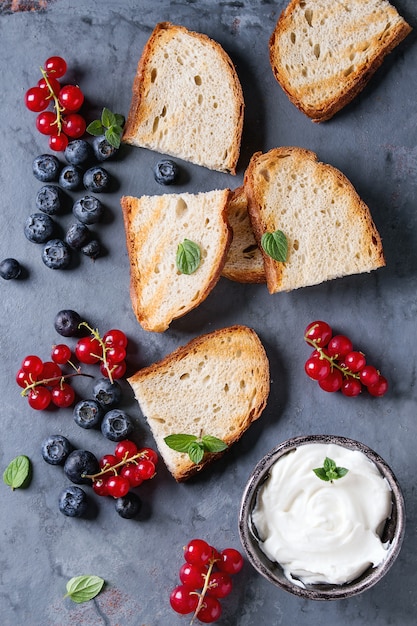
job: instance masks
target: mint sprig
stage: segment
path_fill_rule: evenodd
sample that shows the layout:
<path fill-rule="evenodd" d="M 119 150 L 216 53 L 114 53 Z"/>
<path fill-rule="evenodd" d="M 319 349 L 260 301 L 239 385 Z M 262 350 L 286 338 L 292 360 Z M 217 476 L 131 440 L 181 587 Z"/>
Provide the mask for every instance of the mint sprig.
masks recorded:
<path fill-rule="evenodd" d="M 265 253 L 272 258 L 277 261 L 281 262 L 285 262 L 287 258 L 288 248 L 288 244 L 287 239 L 284 233 L 279 230 L 272 232 L 267 232 L 262 235 L 261 241 L 261 245 Z"/>
<path fill-rule="evenodd" d="M 331 482 L 335 480 L 339 479 L 347 474 L 349 470 L 343 467 L 337 467 L 335 461 L 327 457 L 326 457 L 323 464 L 323 467 L 313 469 L 313 470 L 317 477 L 324 481 Z"/>
<path fill-rule="evenodd" d="M 110 145 L 117 149 L 120 147 L 121 139 L 125 120 L 123 115 L 114 113 L 105 107 L 102 112 L 100 120 L 95 120 L 88 125 L 86 131 L 93 136 L 99 136 L 104 135 Z"/>
<path fill-rule="evenodd" d="M 67 592 L 64 597 L 68 597 L 76 603 L 82 603 L 87 601 L 96 597 L 103 587 L 105 581 L 101 577 L 93 575 L 82 575 L 71 578 L 66 585 Z"/>
<path fill-rule="evenodd" d="M 22 488 L 27 486 L 31 476 L 31 464 L 29 458 L 25 455 L 19 455 L 10 462 L 3 474 L 3 480 L 6 485 L 10 486 L 12 490 L 18 488 Z"/>
<path fill-rule="evenodd" d="M 221 452 L 227 449 L 227 444 L 222 440 L 216 437 L 209 435 L 204 435 L 200 437 L 188 434 L 173 434 L 163 438 L 168 447 L 178 452 L 189 454 L 188 455 L 191 461 L 196 464 L 199 464 L 202 460 L 206 452 L 213 453 Z"/>

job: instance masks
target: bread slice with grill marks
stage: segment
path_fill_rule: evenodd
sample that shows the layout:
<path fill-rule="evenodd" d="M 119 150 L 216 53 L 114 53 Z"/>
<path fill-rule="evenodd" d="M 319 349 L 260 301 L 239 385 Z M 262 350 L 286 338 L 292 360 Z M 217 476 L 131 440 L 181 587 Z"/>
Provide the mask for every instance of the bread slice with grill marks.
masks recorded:
<path fill-rule="evenodd" d="M 187 453 L 174 451 L 163 441 L 168 435 L 185 434 L 199 437 L 210 435 L 222 440 L 229 447 L 239 439 L 252 423 L 260 417 L 266 405 L 270 388 L 269 362 L 264 347 L 255 331 L 245 326 L 235 325 L 199 337 L 179 348 L 158 362 L 140 370 L 128 379 L 143 413 L 150 427 L 161 455 L 167 467 L 177 481 L 183 481 L 195 474 L 222 453 L 206 453 L 198 465 L 191 461 Z"/>
<path fill-rule="evenodd" d="M 269 43 L 270 61 L 274 75 L 289 98 L 299 109 L 316 122 L 327 120 L 346 105 L 362 90 L 388 54 L 411 32 L 412 28 L 387 0 L 291 0 L 279 17 Z"/>
<path fill-rule="evenodd" d="M 244 102 L 242 89 L 233 63 L 222 47 L 207 36 L 167 22 L 161 22 L 156 26 L 143 51 L 134 81 L 132 100 L 123 135 L 123 142 L 180 158 L 211 169 L 235 174 L 239 155 L 243 123 Z"/>
<path fill-rule="evenodd" d="M 133 308 L 138 320 L 145 330 L 163 332 L 173 320 L 184 315 L 197 306 L 205 299 L 220 278 L 232 237 L 226 214 L 230 190 L 225 189 L 194 194 L 188 193 L 141 197 L 123 196 L 121 200 L 126 236 L 126 243 L 130 261 L 131 297 Z M 192 274 L 181 273 L 177 267 L 176 260 L 178 245 L 183 243 L 187 239 L 198 245 L 201 255 L 201 262 Z"/>
<path fill-rule="evenodd" d="M 268 290 L 272 293 L 291 290 L 320 283 L 335 278 L 374 270 L 385 265 L 381 239 L 373 221 L 368 207 L 361 199 L 348 179 L 338 170 L 331 165 L 319 162 L 315 153 L 305 149 L 294 147 L 282 147 L 253 155 L 245 174 L 244 185 L 248 200 L 248 208 L 256 239 L 260 247 L 262 235 L 267 232 L 282 231 L 287 238 L 288 252 L 286 262 L 278 262 L 263 252 Z"/>

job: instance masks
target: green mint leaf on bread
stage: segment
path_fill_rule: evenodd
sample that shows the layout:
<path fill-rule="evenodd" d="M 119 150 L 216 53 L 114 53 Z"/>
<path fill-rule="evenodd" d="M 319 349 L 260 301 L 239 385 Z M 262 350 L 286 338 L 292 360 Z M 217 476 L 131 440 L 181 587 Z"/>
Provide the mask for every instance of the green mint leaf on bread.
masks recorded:
<path fill-rule="evenodd" d="M 95 120 L 88 125 L 86 130 L 90 135 L 97 136 L 104 135 L 110 145 L 116 148 L 120 147 L 121 138 L 123 131 L 123 127 L 125 120 L 123 115 L 114 113 L 105 107 L 102 112 L 100 120 Z"/>
<path fill-rule="evenodd" d="M 201 438 L 194 435 L 184 434 L 173 434 L 163 438 L 168 447 L 178 452 L 186 453 L 192 462 L 198 465 L 202 460 L 206 452 L 213 453 L 221 452 L 227 449 L 227 444 L 219 438 L 209 435 L 203 435 Z"/>
<path fill-rule="evenodd" d="M 82 603 L 87 601 L 96 597 L 101 590 L 104 584 L 104 579 L 98 576 L 92 575 L 82 575 L 71 578 L 66 585 L 67 592 L 64 597 L 68 597 L 76 603 Z"/>
<path fill-rule="evenodd" d="M 281 262 L 285 262 L 287 258 L 288 246 L 287 238 L 283 232 L 279 230 L 274 231 L 276 232 L 267 232 L 263 234 L 261 240 L 261 244 L 262 248 L 266 254 L 275 260 Z"/>
<path fill-rule="evenodd" d="M 189 275 L 195 272 L 199 267 L 201 260 L 201 253 L 199 245 L 192 241 L 186 238 L 183 242 L 178 245 L 176 256 L 176 265 L 180 273 Z"/>
<path fill-rule="evenodd" d="M 10 486 L 12 490 L 25 487 L 30 479 L 31 471 L 31 464 L 29 458 L 24 455 L 19 455 L 10 462 L 3 474 L 3 480 L 6 485 Z"/>
<path fill-rule="evenodd" d="M 324 481 L 331 482 L 340 478 L 341 478 L 347 474 L 349 470 L 345 468 L 336 466 L 335 461 L 327 457 L 326 457 L 323 464 L 323 467 L 313 469 L 313 470 L 317 477 Z"/>

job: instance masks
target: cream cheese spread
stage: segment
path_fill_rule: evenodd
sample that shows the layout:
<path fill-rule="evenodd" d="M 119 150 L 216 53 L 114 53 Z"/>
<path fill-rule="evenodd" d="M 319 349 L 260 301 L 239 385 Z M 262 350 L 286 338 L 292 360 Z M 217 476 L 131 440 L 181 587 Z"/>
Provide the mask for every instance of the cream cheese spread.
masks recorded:
<path fill-rule="evenodd" d="M 364 453 L 334 444 L 311 443 L 302 445 L 283 456 L 272 466 L 269 477 L 259 490 L 252 518 L 260 539 L 260 547 L 269 559 L 281 565 L 287 578 L 297 584 L 316 583 L 342 584 L 353 580 L 361 575 L 370 565 L 375 566 L 382 562 L 388 554 L 389 546 L 381 541 L 380 534 L 391 512 L 392 502 L 390 487 L 373 462 L 368 459 Z M 326 482 L 317 477 L 313 470 L 322 466 L 326 457 L 334 460 L 337 466 L 347 468 L 348 474 L 331 482 Z"/>

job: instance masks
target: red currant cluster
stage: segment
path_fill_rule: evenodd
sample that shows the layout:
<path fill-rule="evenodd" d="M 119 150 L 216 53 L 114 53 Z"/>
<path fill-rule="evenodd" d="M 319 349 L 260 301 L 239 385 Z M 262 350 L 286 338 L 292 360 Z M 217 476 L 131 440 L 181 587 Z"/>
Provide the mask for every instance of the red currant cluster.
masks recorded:
<path fill-rule="evenodd" d="M 117 443 L 113 454 L 106 454 L 99 460 L 100 472 L 96 474 L 88 476 L 92 481 L 92 486 L 95 493 L 100 496 L 111 496 L 115 498 L 120 498 L 125 496 L 131 488 L 138 487 L 143 481 L 151 479 L 155 476 L 156 466 L 158 459 L 157 453 L 151 448 L 144 448 L 138 449 L 137 445 L 132 441 L 127 439 Z"/>
<path fill-rule="evenodd" d="M 95 364 L 100 362 L 100 370 L 102 375 L 108 378 L 112 381 L 123 377 L 126 371 L 126 350 L 128 341 L 124 332 L 120 330 L 116 329 L 109 330 L 101 337 L 98 331 L 91 328 L 86 322 L 82 322 L 80 326 L 84 326 L 90 331 L 90 335 L 79 339 L 75 348 L 75 354 L 78 360 L 84 364 Z"/>
<path fill-rule="evenodd" d="M 319 385 L 324 391 L 333 392 L 340 390 L 345 396 L 352 397 L 359 395 L 365 386 L 371 396 L 381 397 L 387 392 L 388 382 L 373 365 L 367 365 L 365 356 L 362 352 L 354 350 L 351 340 L 346 335 L 333 335 L 332 328 L 324 321 L 314 321 L 307 326 L 304 336 L 306 342 L 315 349 L 305 363 L 305 371 L 310 378 L 317 381 Z"/>
<path fill-rule="evenodd" d="M 49 147 L 56 151 L 64 151 L 68 143 L 68 138 L 79 139 L 86 131 L 86 121 L 78 112 L 84 101 L 84 95 L 80 88 L 76 85 L 69 84 L 62 86 L 57 79 L 62 78 L 67 70 L 67 63 L 62 57 L 52 56 L 46 60 L 44 67 L 40 69 L 42 77 L 35 86 L 28 89 L 25 94 L 25 105 L 31 111 L 39 113 L 36 119 L 36 126 L 39 132 L 49 136 Z M 52 103 L 53 110 L 47 110 Z"/>
<path fill-rule="evenodd" d="M 180 614 L 187 614 L 194 613 L 191 623 L 196 619 L 204 623 L 212 623 L 220 618 L 222 611 L 222 607 L 219 600 L 231 594 L 233 584 L 231 576 L 239 572 L 243 566 L 243 558 L 239 551 L 232 548 L 227 548 L 219 552 L 202 539 L 192 539 L 184 549 L 184 555 L 185 561 L 178 572 L 182 584 L 174 588 L 170 595 L 170 603 L 173 610 Z"/>

